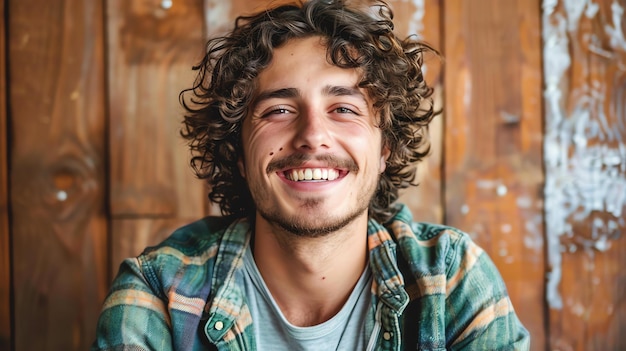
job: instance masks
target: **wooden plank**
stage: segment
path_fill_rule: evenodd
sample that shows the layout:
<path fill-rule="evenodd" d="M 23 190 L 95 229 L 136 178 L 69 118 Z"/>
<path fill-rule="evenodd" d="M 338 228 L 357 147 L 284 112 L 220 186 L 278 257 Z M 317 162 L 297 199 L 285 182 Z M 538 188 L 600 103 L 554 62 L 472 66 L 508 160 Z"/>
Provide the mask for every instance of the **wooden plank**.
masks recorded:
<path fill-rule="evenodd" d="M 502 274 L 517 312 L 532 336 L 532 349 L 541 350 L 545 348 L 544 313 L 544 261 L 542 187 L 541 50 L 539 3 L 525 0 L 506 1 L 492 0 L 462 1 L 446 1 L 444 17 L 445 55 L 446 64 L 445 84 L 445 215 L 447 223 L 470 233 L 492 258 Z"/>
<path fill-rule="evenodd" d="M 177 97 L 181 90 L 192 86 L 194 77 L 191 67 L 200 61 L 204 48 L 202 0 L 157 1 L 147 0 L 128 1 L 122 0 L 107 1 L 109 103 L 111 125 L 110 142 L 111 189 L 110 202 L 112 216 L 119 217 L 165 216 L 169 217 L 202 215 L 205 211 L 206 190 L 203 182 L 196 180 L 189 165 L 189 151 L 179 134 L 182 124 L 183 110 Z"/>
<path fill-rule="evenodd" d="M 546 178 L 545 198 L 549 269 L 547 291 L 549 314 L 550 348 L 564 350 L 626 350 L 626 339 L 623 334 L 626 329 L 626 306 L 623 302 L 626 274 L 623 269 L 626 264 L 626 215 L 626 111 L 623 106 L 626 94 L 626 32 L 624 19 L 625 1 L 602 0 L 587 3 L 569 0 L 543 2 L 543 34 L 544 46 L 546 126 L 544 143 Z"/>
<path fill-rule="evenodd" d="M 0 350 L 10 350 L 12 342 L 11 335 L 12 324 L 11 321 L 11 271 L 10 248 L 10 236 L 8 206 L 8 172 L 7 167 L 8 163 L 7 136 L 7 114 L 6 91 L 7 86 L 6 61 L 5 1 L 0 1 L 0 116 Z"/>
<path fill-rule="evenodd" d="M 407 205 L 411 210 L 416 221 L 420 221 L 436 223 L 442 223 L 443 219 L 442 188 L 441 176 L 443 141 L 443 116 L 441 115 L 434 119 L 429 128 L 431 144 L 431 154 L 418 165 L 417 181 L 420 185 L 403 190 L 398 201 Z M 425 41 L 439 51 L 443 51 L 440 28 L 442 5 L 439 0 L 415 1 L 405 1 L 395 0 L 389 2 L 394 12 L 397 36 L 417 35 L 419 39 Z M 426 81 L 435 88 L 434 99 L 435 109 L 441 109 L 443 103 L 442 68 L 442 61 L 433 55 L 425 58 Z"/>
<path fill-rule="evenodd" d="M 106 293 L 108 265 L 106 255 L 107 224 L 105 214 L 105 130 L 103 30 L 103 3 L 96 0 L 9 0 L 8 5 L 9 53 L 11 138 L 10 189 L 14 286 L 15 350 L 86 350 L 95 337 L 95 323 Z"/>

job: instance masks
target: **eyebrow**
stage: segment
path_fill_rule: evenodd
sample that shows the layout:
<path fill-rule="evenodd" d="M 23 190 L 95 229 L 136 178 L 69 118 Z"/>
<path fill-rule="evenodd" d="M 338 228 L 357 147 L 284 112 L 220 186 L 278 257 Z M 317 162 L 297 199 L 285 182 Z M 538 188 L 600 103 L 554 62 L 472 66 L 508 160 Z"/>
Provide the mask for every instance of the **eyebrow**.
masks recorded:
<path fill-rule="evenodd" d="M 255 99 L 253 104 L 256 105 L 265 100 L 275 98 L 295 98 L 301 96 L 299 89 L 295 88 L 283 88 L 279 89 L 266 91 L 261 92 Z M 367 101 L 363 93 L 356 87 L 326 85 L 322 90 L 322 93 L 327 96 L 353 96 L 361 98 L 365 103 Z"/>
<path fill-rule="evenodd" d="M 297 88 L 284 88 L 275 90 L 268 91 L 264 91 L 259 94 L 254 101 L 254 105 L 255 105 L 265 100 L 275 98 L 293 98 L 297 97 L 301 95 Z"/>
<path fill-rule="evenodd" d="M 328 85 L 324 87 L 323 92 L 325 95 L 334 96 L 354 96 L 359 97 L 365 101 L 366 101 L 364 94 L 356 87 L 338 86 L 332 86 Z"/>

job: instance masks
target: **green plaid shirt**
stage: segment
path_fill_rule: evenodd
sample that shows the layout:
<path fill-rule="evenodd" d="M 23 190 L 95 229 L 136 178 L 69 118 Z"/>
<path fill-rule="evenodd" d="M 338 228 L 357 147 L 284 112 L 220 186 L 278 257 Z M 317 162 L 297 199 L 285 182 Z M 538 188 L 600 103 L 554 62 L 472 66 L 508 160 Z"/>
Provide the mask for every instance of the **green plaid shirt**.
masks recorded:
<path fill-rule="evenodd" d="M 369 262 L 373 275 L 371 307 L 364 337 L 375 335 L 375 350 L 529 350 L 529 335 L 516 316 L 501 277 L 491 260 L 467 235 L 449 227 L 413 222 L 409 209 L 402 205 L 398 213 L 385 225 L 369 220 L 367 237 L 370 254 Z M 94 350 L 256 350 L 251 317 L 242 288 L 244 253 L 252 233 L 247 220 L 218 217 L 208 217 L 180 229 L 158 246 L 146 249 L 139 257 L 124 260 L 104 305 L 98 324 Z"/>

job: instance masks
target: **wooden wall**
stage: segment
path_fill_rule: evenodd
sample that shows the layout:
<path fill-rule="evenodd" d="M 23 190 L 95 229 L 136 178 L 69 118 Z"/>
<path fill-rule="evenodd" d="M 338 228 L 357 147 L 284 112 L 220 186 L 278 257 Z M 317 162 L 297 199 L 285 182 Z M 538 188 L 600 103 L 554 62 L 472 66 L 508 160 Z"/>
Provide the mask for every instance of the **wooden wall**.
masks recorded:
<path fill-rule="evenodd" d="M 544 0 L 542 19 L 543 35 L 543 64 L 545 124 L 544 143 L 545 183 L 544 194 L 548 268 L 546 297 L 549 310 L 549 323 L 551 343 L 554 348 L 581 350 L 626 349 L 626 273 L 623 269 L 626 262 L 626 205 L 626 15 L 626 1 L 600 1 L 586 5 L 575 2 L 565 4 Z"/>
<path fill-rule="evenodd" d="M 524 0 L 508 1 L 458 1 L 446 2 L 443 31 L 445 35 L 444 53 L 446 58 L 444 87 L 445 113 L 444 141 L 445 157 L 443 178 L 445 218 L 447 223 L 465 230 L 488 252 L 500 270 L 507 284 L 512 301 L 521 319 L 531 333 L 533 349 L 541 349 L 545 343 L 546 334 L 543 296 L 545 267 L 542 220 L 543 208 L 541 190 L 543 179 L 542 169 L 541 66 L 540 10 L 538 2 Z"/>
<path fill-rule="evenodd" d="M 532 350 L 626 350 L 626 290 L 626 244 L 622 234 L 626 227 L 626 1 L 526 0 L 389 0 L 396 13 L 398 34 L 416 33 L 444 53 L 443 62 L 433 57 L 427 59 L 427 78 L 436 86 L 436 103 L 445 113 L 432 124 L 433 153 L 419 168 L 421 185 L 401 195 L 419 220 L 451 224 L 468 232 L 491 256 L 502 273 L 519 316 L 532 334 Z M 248 13 L 285 0 L 3 0 L 0 4 L 0 292 L 0 350 L 83 350 L 89 347 L 102 300 L 122 258 L 138 254 L 145 246 L 158 242 L 179 225 L 217 211 L 207 201 L 205 184 L 194 179 L 188 164 L 188 152 L 178 133 L 182 114 L 177 93 L 192 83 L 191 66 L 200 59 L 206 37 L 228 29 L 237 14 Z"/>
<path fill-rule="evenodd" d="M 55 350 L 86 349 L 93 334 L 93 322 L 99 314 L 99 304 L 104 297 L 110 278 L 107 269 L 110 219 L 107 215 L 108 150 L 106 145 L 107 117 L 105 74 L 103 6 L 101 1 L 61 1 L 8 1 L 8 37 L 9 141 L 9 175 L 12 253 L 13 333 L 16 350 Z"/>
<path fill-rule="evenodd" d="M 7 128 L 7 103 L 6 99 L 7 95 L 6 48 L 6 27 L 4 21 L 6 13 L 6 4 L 3 0 L 0 4 L 0 21 L 2 21 L 0 28 L 0 350 L 10 350 L 12 328 L 11 321 L 11 273 L 9 217 L 8 206 L 9 201 L 8 196 L 8 160 L 7 139 L 8 135 Z"/>

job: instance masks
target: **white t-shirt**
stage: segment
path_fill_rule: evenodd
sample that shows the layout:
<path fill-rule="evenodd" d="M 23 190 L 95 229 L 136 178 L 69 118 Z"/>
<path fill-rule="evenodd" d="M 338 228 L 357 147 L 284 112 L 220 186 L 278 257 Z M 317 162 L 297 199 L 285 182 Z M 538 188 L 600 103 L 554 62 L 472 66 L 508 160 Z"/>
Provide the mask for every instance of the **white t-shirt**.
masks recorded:
<path fill-rule="evenodd" d="M 304 327 L 295 326 L 288 322 L 274 300 L 256 266 L 250 247 L 248 247 L 244 259 L 245 272 L 244 277 L 244 287 L 253 322 L 255 338 L 258 350 L 286 350 L 290 351 L 319 350 L 346 350 L 353 351 L 366 349 L 370 336 L 365 336 L 365 319 L 371 303 L 371 293 L 372 275 L 368 264 L 345 304 L 337 314 L 327 321 L 314 326 Z"/>

